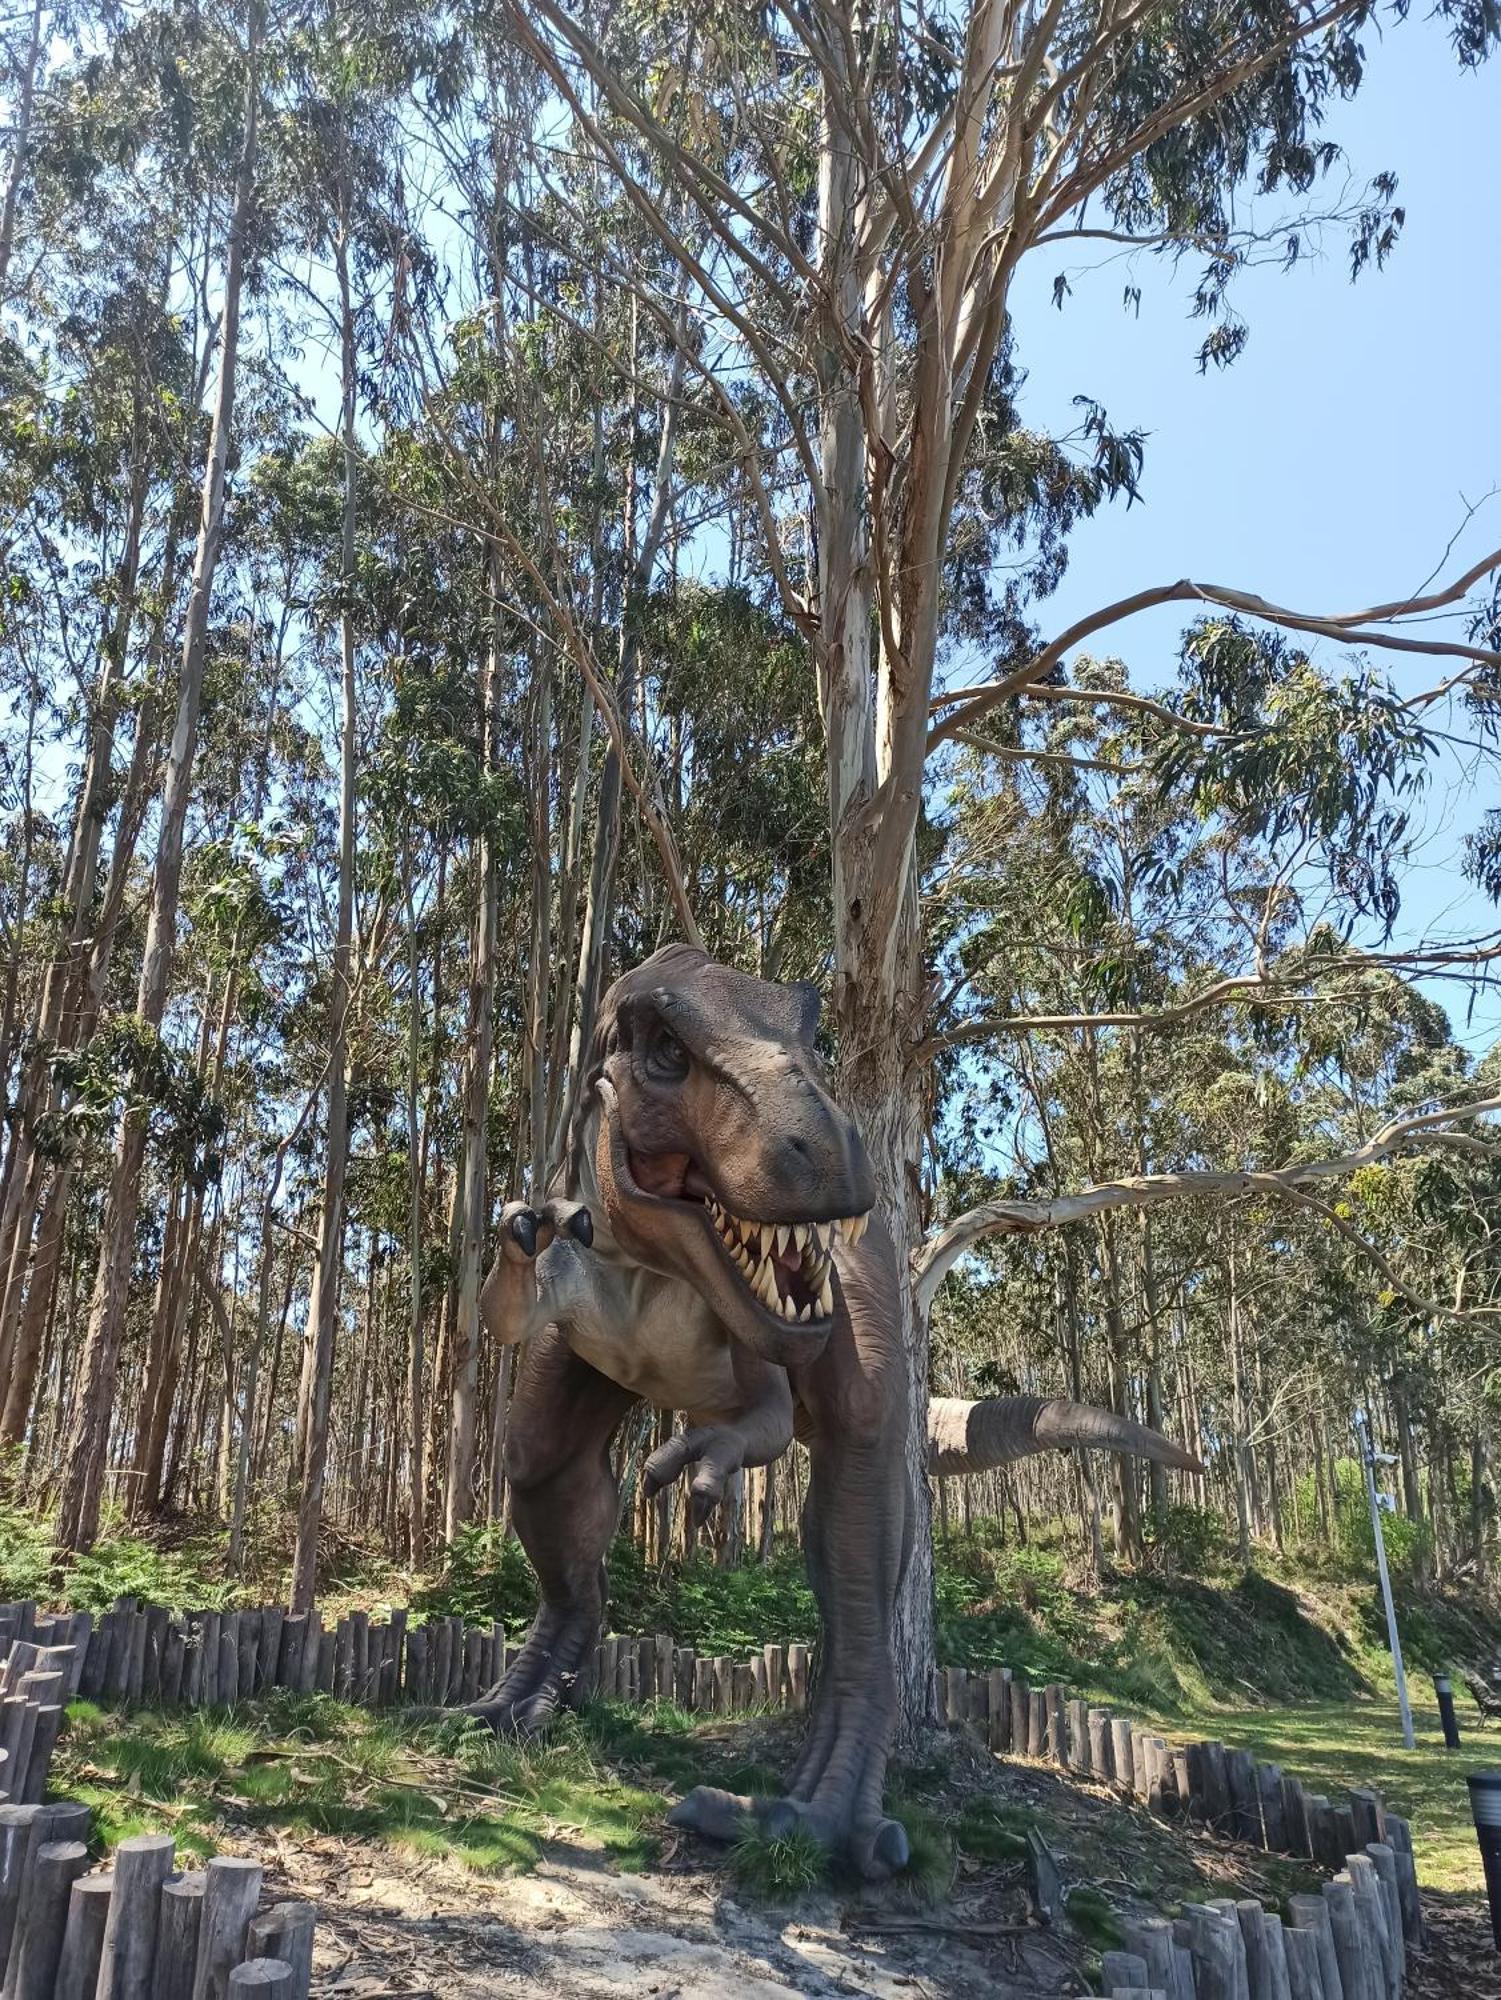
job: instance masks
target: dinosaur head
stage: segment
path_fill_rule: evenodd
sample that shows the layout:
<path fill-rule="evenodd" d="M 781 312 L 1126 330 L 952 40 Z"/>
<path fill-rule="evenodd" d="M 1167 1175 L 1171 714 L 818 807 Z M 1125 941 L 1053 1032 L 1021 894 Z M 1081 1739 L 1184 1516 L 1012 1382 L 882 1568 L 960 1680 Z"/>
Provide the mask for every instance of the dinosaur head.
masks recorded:
<path fill-rule="evenodd" d="M 777 986 L 718 964 L 696 949 L 670 945 L 614 984 L 603 1001 L 592 1069 L 593 1100 L 585 1129 L 598 1196 L 615 1242 L 638 1263 L 693 1284 L 733 1336 L 778 1365 L 800 1365 L 816 1358 L 829 1334 L 834 1307 L 833 1245 L 840 1236 L 857 1241 L 875 1196 L 869 1164 L 855 1128 L 825 1090 L 812 1044 L 819 1003 L 811 986 Z"/>

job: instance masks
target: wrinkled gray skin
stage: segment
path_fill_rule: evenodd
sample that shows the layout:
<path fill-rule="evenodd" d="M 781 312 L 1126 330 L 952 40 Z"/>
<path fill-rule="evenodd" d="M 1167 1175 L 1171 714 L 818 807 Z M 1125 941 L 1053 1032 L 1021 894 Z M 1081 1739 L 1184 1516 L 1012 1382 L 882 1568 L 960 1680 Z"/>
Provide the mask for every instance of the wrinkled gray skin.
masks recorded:
<path fill-rule="evenodd" d="M 472 1712 L 499 1729 L 535 1733 L 559 1706 L 582 1699 L 605 1608 L 605 1556 L 619 1512 L 608 1447 L 637 1401 L 686 1414 L 686 1428 L 647 1461 L 652 1492 L 691 1469 L 691 1510 L 702 1521 L 737 1469 L 778 1458 L 797 1434 L 812 1456 L 804 1529 L 809 1574 L 822 1614 L 821 1664 L 807 1738 L 785 1798 L 757 1804 L 700 1787 L 673 1810 L 677 1823 L 727 1838 L 753 1809 L 773 1832 L 800 1822 L 875 1880 L 906 1865 L 907 1835 L 881 1808 L 898 1702 L 889 1631 L 912 1534 L 913 1498 L 906 1469 L 907 1392 L 892 1241 L 875 1213 L 871 1170 L 855 1128 L 826 1090 L 813 1046 L 818 1001 L 812 988 L 775 986 L 716 964 L 698 950 L 672 945 L 617 982 L 606 996 L 564 1185 L 538 1208 L 513 1201 L 501 1214 L 501 1250 L 481 1295 L 486 1327 L 496 1341 L 525 1342 L 505 1445 L 517 1532 L 538 1573 L 542 1605 L 519 1659 Z M 1050 1446 L 1104 1445 L 1191 1469 L 1196 1462 L 1156 1433 L 1080 1404 L 1016 1397 L 932 1403 L 928 1420 L 935 1473 L 981 1470 Z"/>

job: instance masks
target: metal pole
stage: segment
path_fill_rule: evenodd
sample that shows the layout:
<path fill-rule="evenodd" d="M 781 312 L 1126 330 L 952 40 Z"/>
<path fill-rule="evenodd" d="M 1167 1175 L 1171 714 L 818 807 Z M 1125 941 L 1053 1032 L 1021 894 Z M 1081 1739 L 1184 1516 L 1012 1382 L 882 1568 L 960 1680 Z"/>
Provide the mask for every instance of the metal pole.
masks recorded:
<path fill-rule="evenodd" d="M 1395 1677 L 1404 1744 L 1407 1749 L 1414 1750 L 1416 1743 L 1397 1622 L 1386 1557 L 1381 1512 L 1378 1504 L 1374 1473 L 1376 1461 L 1368 1422 L 1364 1412 L 1356 1412 L 1355 1427 L 1365 1473 L 1366 1490 Z"/>

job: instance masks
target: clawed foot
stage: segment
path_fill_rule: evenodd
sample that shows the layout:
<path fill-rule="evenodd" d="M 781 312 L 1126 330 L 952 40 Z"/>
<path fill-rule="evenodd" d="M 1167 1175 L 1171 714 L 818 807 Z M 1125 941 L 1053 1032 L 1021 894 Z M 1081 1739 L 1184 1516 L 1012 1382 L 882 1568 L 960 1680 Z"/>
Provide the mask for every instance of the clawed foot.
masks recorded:
<path fill-rule="evenodd" d="M 802 1827 L 830 1854 L 844 1859 L 867 1881 L 884 1881 L 907 1867 L 911 1845 L 900 1821 L 878 1815 L 857 1819 L 827 1806 L 823 1808 L 789 1797 L 760 1801 L 710 1786 L 698 1786 L 673 1807 L 668 1816 L 669 1824 L 693 1831 L 705 1838 L 724 1843 L 734 1842 L 749 1825 L 757 1824 L 768 1838 L 784 1838 Z"/>
<path fill-rule="evenodd" d="M 499 1733 L 529 1739 L 542 1735 L 558 1710 L 580 1707 L 589 1690 L 584 1669 L 592 1666 L 595 1622 L 563 1618 L 544 1612 L 515 1661 L 495 1687 L 461 1712 Z"/>
<path fill-rule="evenodd" d="M 743 1463 L 744 1441 L 736 1431 L 720 1426 L 709 1425 L 692 1428 L 675 1436 L 651 1454 L 643 1469 L 643 1491 L 649 1499 L 679 1478 L 691 1464 L 697 1467 L 689 1488 L 689 1514 L 694 1529 L 701 1528 L 724 1497 L 728 1482 Z"/>

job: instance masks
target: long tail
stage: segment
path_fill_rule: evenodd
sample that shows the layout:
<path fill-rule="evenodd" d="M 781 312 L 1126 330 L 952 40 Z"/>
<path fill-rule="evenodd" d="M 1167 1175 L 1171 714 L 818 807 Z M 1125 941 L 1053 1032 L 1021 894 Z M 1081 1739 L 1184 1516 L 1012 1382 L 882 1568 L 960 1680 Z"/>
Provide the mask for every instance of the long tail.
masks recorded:
<path fill-rule="evenodd" d="M 1052 1448 L 1086 1447 L 1121 1451 L 1190 1473 L 1205 1470 L 1198 1458 L 1152 1429 L 1103 1409 L 1066 1399 L 1015 1395 L 974 1400 L 939 1398 L 930 1400 L 928 1429 L 931 1473 L 943 1477 L 979 1472 Z"/>

